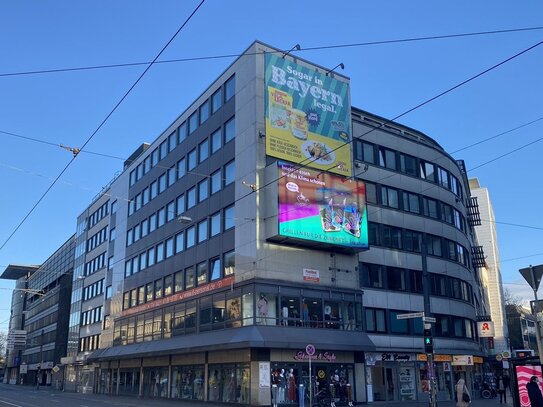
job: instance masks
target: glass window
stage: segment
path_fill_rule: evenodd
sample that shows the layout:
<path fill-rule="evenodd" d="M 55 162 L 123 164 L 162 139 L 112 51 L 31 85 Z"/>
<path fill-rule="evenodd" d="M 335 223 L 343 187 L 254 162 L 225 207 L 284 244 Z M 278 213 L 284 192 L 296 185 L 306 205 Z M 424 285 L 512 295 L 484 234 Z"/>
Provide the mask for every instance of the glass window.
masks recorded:
<path fill-rule="evenodd" d="M 172 186 L 176 181 L 177 179 L 177 175 L 175 165 L 168 170 L 168 186 Z"/>
<path fill-rule="evenodd" d="M 133 228 L 134 234 L 134 242 L 138 241 L 140 238 L 140 234 L 141 230 L 138 224 L 137 226 Z"/>
<path fill-rule="evenodd" d="M 158 227 L 164 226 L 166 217 L 165 214 L 165 209 L 164 207 L 160 209 L 159 209 L 157 213 L 158 213 L 158 224 L 157 222 Z"/>
<path fill-rule="evenodd" d="M 400 291 L 406 291 L 405 271 L 403 269 L 392 267 L 387 267 L 387 285 L 389 290 Z"/>
<path fill-rule="evenodd" d="M 157 147 L 156 150 L 155 148 L 151 154 L 151 166 L 153 167 L 157 165 L 159 161 L 159 152 Z"/>
<path fill-rule="evenodd" d="M 200 106 L 199 111 L 200 109 L 200 124 L 204 123 L 209 117 L 209 100 L 207 100 Z"/>
<path fill-rule="evenodd" d="M 199 153 L 199 161 L 200 163 L 204 161 L 208 158 L 209 154 L 209 142 L 206 138 L 206 140 L 199 144 L 199 149 L 198 147 Z"/>
<path fill-rule="evenodd" d="M 160 155 L 159 159 L 161 160 L 165 158 L 167 156 L 168 152 L 168 140 L 164 140 L 160 145 Z"/>
<path fill-rule="evenodd" d="M 186 247 L 189 248 L 194 246 L 195 244 L 195 228 L 193 225 L 186 230 Z"/>
<path fill-rule="evenodd" d="M 183 287 L 184 275 L 183 271 L 179 271 L 174 274 L 174 292 L 179 292 L 183 290 Z"/>
<path fill-rule="evenodd" d="M 375 184 L 366 182 L 366 201 L 369 203 L 377 203 L 377 188 Z"/>
<path fill-rule="evenodd" d="M 177 175 L 178 179 L 182 178 L 186 173 L 186 161 L 184 157 L 177 162 Z"/>
<path fill-rule="evenodd" d="M 178 144 L 180 144 L 186 139 L 187 133 L 187 127 L 186 122 L 184 122 L 179 126 L 178 131 Z"/>
<path fill-rule="evenodd" d="M 227 80 L 225 84 L 225 99 L 224 97 L 225 102 L 228 101 L 234 96 L 235 92 L 235 76 L 233 76 Z"/>
<path fill-rule="evenodd" d="M 187 208 L 189 209 L 195 206 L 196 204 L 196 189 L 197 188 L 193 187 L 187 191 Z"/>
<path fill-rule="evenodd" d="M 438 204 L 436 200 L 429 198 L 423 197 L 423 211 L 424 215 L 435 219 L 438 219 Z"/>
<path fill-rule="evenodd" d="M 384 288 L 383 269 L 381 265 L 362 263 L 362 279 L 364 286 L 371 288 Z"/>
<path fill-rule="evenodd" d="M 216 152 L 221 148 L 222 144 L 222 133 L 220 128 L 219 127 L 211 136 L 211 154 L 215 153 Z"/>
<path fill-rule="evenodd" d="M 192 134 L 198 127 L 198 113 L 196 110 L 189 118 L 188 122 L 189 124 L 189 134 Z"/>
<path fill-rule="evenodd" d="M 222 105 L 222 88 L 220 88 L 212 95 L 211 99 L 211 103 L 212 113 L 214 113 L 218 111 L 218 110 Z"/>
<path fill-rule="evenodd" d="M 141 163 L 136 167 L 137 177 L 138 180 L 142 178 L 144 174 L 143 163 Z"/>
<path fill-rule="evenodd" d="M 166 173 L 165 173 L 161 175 L 158 180 L 159 186 L 159 191 L 157 192 L 162 193 L 167 187 L 167 182 Z"/>
<path fill-rule="evenodd" d="M 167 296 L 172 294 L 173 292 L 173 279 L 172 275 L 169 275 L 164 277 L 164 295 Z"/>
<path fill-rule="evenodd" d="M 154 287 L 153 282 L 146 284 L 146 302 L 152 301 L 154 298 Z"/>
<path fill-rule="evenodd" d="M 158 185 L 157 181 L 153 181 L 150 186 L 150 198 L 153 199 L 158 195 Z"/>
<path fill-rule="evenodd" d="M 132 170 L 130 173 L 129 178 L 129 185 L 130 187 L 134 185 L 136 182 L 136 170 Z"/>
<path fill-rule="evenodd" d="M 441 238 L 437 236 L 430 235 L 426 235 L 426 243 L 427 253 L 430 255 L 441 257 L 442 255 Z"/>
<path fill-rule="evenodd" d="M 176 213 L 175 208 L 175 203 L 176 202 L 172 201 L 166 206 L 166 214 L 167 222 L 173 221 L 175 217 Z"/>
<path fill-rule="evenodd" d="M 399 205 L 398 190 L 397 190 L 393 188 L 382 186 L 381 189 L 381 203 L 385 206 L 387 206 L 393 208 L 399 208 Z"/>
<path fill-rule="evenodd" d="M 132 244 L 134 240 L 133 239 L 133 229 L 131 229 L 127 231 L 127 246 L 131 245 Z"/>
<path fill-rule="evenodd" d="M 235 135 L 235 117 L 230 118 L 225 124 L 224 131 L 224 142 L 225 144 L 234 139 Z"/>
<path fill-rule="evenodd" d="M 383 245 L 390 248 L 397 249 L 402 249 L 402 237 L 401 230 L 402 229 L 387 225 L 383 225 Z"/>
<path fill-rule="evenodd" d="M 150 200 L 150 192 L 149 188 L 144 188 L 142 192 L 143 200 L 143 205 L 146 205 Z"/>
<path fill-rule="evenodd" d="M 406 211 L 419 214 L 420 212 L 419 195 L 411 193 L 403 191 L 405 192 L 402 193 L 403 197 L 403 209 Z"/>
<path fill-rule="evenodd" d="M 407 319 L 397 319 L 397 315 L 404 313 L 406 313 L 403 311 L 390 311 L 389 316 L 390 316 L 389 320 L 391 333 L 401 333 L 405 334 L 409 333 L 409 320 Z"/>
<path fill-rule="evenodd" d="M 157 213 L 153 214 L 149 217 L 149 233 L 154 232 L 152 231 L 156 230 L 157 220 L 156 222 L 157 218 L 156 214 Z"/>
<path fill-rule="evenodd" d="M 157 263 L 163 261 L 164 259 L 164 243 L 159 243 L 156 247 L 156 261 Z"/>
<path fill-rule="evenodd" d="M 155 280 L 155 299 L 157 299 L 162 298 L 163 294 L 163 283 L 162 279 L 159 279 Z"/>
<path fill-rule="evenodd" d="M 139 257 L 137 256 L 132 259 L 132 274 L 135 274 L 139 272 Z"/>
<path fill-rule="evenodd" d="M 155 249 L 156 248 L 152 247 L 148 250 L 148 265 L 149 267 L 155 264 L 156 260 L 156 256 Z"/>
<path fill-rule="evenodd" d="M 224 166 L 224 186 L 226 186 L 234 182 L 235 178 L 235 161 L 230 162 Z"/>
<path fill-rule="evenodd" d="M 196 149 L 194 149 L 189 152 L 187 160 L 188 160 L 188 171 L 190 171 L 194 169 L 196 167 L 197 163 L 197 153 Z"/>
<path fill-rule="evenodd" d="M 224 254 L 224 276 L 226 276 L 231 275 L 235 273 L 235 251 L 231 251 Z"/>
<path fill-rule="evenodd" d="M 406 154 L 400 153 L 400 171 L 407 174 L 414 176 L 417 176 L 417 165 L 416 158 Z"/>
<path fill-rule="evenodd" d="M 111 204 L 111 214 L 112 214 L 116 213 L 117 209 L 117 201 L 113 201 Z"/>
<path fill-rule="evenodd" d="M 177 145 L 177 135 L 175 130 L 174 132 L 172 132 L 168 138 L 168 148 L 170 152 L 174 150 Z"/>
<path fill-rule="evenodd" d="M 197 275 L 197 284 L 200 285 L 207 283 L 207 277 L 208 270 L 206 261 L 205 261 L 198 264 L 196 269 Z"/>
<path fill-rule="evenodd" d="M 185 198 L 184 194 L 182 194 L 176 198 L 176 215 L 178 216 L 185 212 Z"/>
<path fill-rule="evenodd" d="M 379 147 L 379 165 L 383 167 L 387 168 L 391 170 L 395 170 L 397 169 L 396 162 L 396 152 L 392 150 L 387 149 L 383 147 Z"/>
<path fill-rule="evenodd" d="M 233 205 L 224 209 L 224 230 L 226 230 L 235 226 L 235 206 Z"/>
<path fill-rule="evenodd" d="M 125 270 L 124 274 L 126 278 L 132 274 L 132 264 L 131 260 L 129 260 L 125 262 Z"/>
<path fill-rule="evenodd" d="M 206 178 L 198 184 L 198 202 L 201 202 L 208 198 L 209 194 L 209 183 L 207 178 Z"/>
<path fill-rule="evenodd" d="M 184 247 L 184 232 L 180 232 L 180 233 L 176 235 L 175 240 L 176 238 L 175 248 L 176 246 L 176 253 L 179 253 L 183 251 Z"/>
<path fill-rule="evenodd" d="M 174 238 L 172 237 L 173 238 L 168 238 L 165 243 L 166 251 L 166 258 L 173 256 L 174 252 Z"/>
<path fill-rule="evenodd" d="M 220 279 L 221 275 L 221 267 L 220 258 L 216 258 L 211 260 L 210 271 L 210 281 L 212 281 Z"/>
<path fill-rule="evenodd" d="M 366 311 L 366 327 L 368 332 L 386 332 L 385 311 L 381 309 L 366 308 L 365 313 Z"/>
<path fill-rule="evenodd" d="M 144 174 L 146 174 L 150 171 L 151 167 L 151 157 L 149 154 L 144 160 L 143 164 L 144 170 Z"/>
<path fill-rule="evenodd" d="M 147 252 L 144 252 L 139 255 L 140 264 L 139 266 L 140 270 L 144 270 L 147 266 Z"/>
<path fill-rule="evenodd" d="M 208 239 L 208 223 L 207 219 L 202 221 L 198 224 L 198 243 L 200 243 Z"/>
<path fill-rule="evenodd" d="M 419 232 L 409 230 L 405 230 L 404 235 L 404 249 L 406 250 L 415 252 L 419 253 L 421 252 L 422 238 L 422 234 Z"/>
<path fill-rule="evenodd" d="M 213 194 L 217 192 L 221 189 L 222 184 L 221 173 L 221 169 L 218 170 L 211 174 L 211 194 Z"/>
<path fill-rule="evenodd" d="M 449 189 L 449 173 L 444 169 L 438 166 L 438 178 L 440 185 L 444 187 L 445 188 Z"/>
<path fill-rule="evenodd" d="M 195 272 L 194 267 L 189 267 L 185 269 L 185 279 L 186 289 L 188 289 L 194 287 L 195 283 Z"/>
<path fill-rule="evenodd" d="M 434 164 L 421 160 L 420 163 L 420 177 L 431 182 L 435 182 L 435 168 Z"/>
<path fill-rule="evenodd" d="M 212 215 L 211 214 L 210 231 L 210 236 L 212 237 L 219 234 L 221 231 L 221 214 L 222 213 L 218 212 Z"/>

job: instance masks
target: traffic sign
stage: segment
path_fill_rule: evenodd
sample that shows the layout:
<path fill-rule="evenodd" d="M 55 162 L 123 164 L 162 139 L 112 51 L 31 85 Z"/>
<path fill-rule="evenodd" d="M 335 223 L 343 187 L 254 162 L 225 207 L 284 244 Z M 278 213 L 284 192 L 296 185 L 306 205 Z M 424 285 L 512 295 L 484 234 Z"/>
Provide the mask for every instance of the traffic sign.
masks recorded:
<path fill-rule="evenodd" d="M 314 345 L 310 344 L 308 344 L 305 349 L 307 354 L 310 356 L 313 356 L 315 353 L 315 349 Z"/>
<path fill-rule="evenodd" d="M 398 314 L 397 315 L 397 319 L 408 319 L 420 317 L 424 317 L 424 312 L 416 312 L 416 313 Z"/>
<path fill-rule="evenodd" d="M 543 274 L 543 265 L 533 266 L 525 268 L 519 270 L 520 273 L 525 279 L 532 289 L 537 291 L 539 287 Z"/>

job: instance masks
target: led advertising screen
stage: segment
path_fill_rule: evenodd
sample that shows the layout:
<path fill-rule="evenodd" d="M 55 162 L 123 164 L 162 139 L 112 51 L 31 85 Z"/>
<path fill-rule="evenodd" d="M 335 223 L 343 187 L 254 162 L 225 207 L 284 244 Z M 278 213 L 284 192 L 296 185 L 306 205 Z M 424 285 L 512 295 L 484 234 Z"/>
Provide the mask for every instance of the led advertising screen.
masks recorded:
<path fill-rule="evenodd" d="M 368 249 L 367 211 L 366 207 L 365 184 L 348 178 L 305 168 L 297 169 L 296 165 L 279 161 L 278 165 L 280 178 L 278 182 L 279 209 L 278 213 L 279 225 L 279 235 L 304 240 L 348 247 L 353 249 L 362 250 Z"/>
<path fill-rule="evenodd" d="M 265 54 L 265 86 L 266 154 L 271 156 L 346 176 L 351 176 L 351 114 L 348 83 L 333 78 L 273 54 Z"/>

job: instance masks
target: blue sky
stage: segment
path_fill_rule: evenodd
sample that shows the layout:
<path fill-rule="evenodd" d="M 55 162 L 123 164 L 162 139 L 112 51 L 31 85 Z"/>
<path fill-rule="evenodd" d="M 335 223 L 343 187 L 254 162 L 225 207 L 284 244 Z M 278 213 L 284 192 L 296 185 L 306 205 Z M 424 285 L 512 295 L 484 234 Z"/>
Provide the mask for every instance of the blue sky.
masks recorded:
<path fill-rule="evenodd" d="M 459 0 L 454 2 L 409 1 L 381 2 L 277 1 L 269 2 L 207 0 L 163 55 L 161 60 L 241 53 L 256 39 L 286 50 L 298 42 L 303 48 L 407 38 L 543 26 L 543 3 L 533 0 L 520 2 Z M 16 72 L 151 61 L 200 1 L 117 1 L 113 2 L 31 1 L 4 2 L 0 3 L 0 74 Z M 507 58 L 543 40 L 543 30 L 391 44 L 302 51 L 297 55 L 329 68 L 345 63 L 344 75 L 350 76 L 352 105 L 389 119 Z M 73 147 L 80 147 L 142 72 L 143 66 L 122 68 L 0 77 L 0 130 Z M 542 117 L 542 45 L 467 85 L 401 118 L 399 122 L 428 134 L 450 152 Z M 87 150 L 127 158 L 141 142 L 154 140 L 234 59 L 233 57 L 155 65 L 87 146 Z M 0 273 L 9 263 L 40 264 L 75 231 L 76 217 L 122 166 L 122 160 L 81 153 L 71 167 L 0 253 Z M 4 188 L 0 201 L 0 245 L 4 242 L 72 156 L 61 148 L 18 139 L 1 133 L 0 180 Z M 540 160 L 543 141 L 471 172 L 489 189 L 498 221 L 543 228 L 540 212 L 542 198 Z M 519 268 L 543 263 L 542 230 L 497 224 L 503 277 L 515 294 L 531 299 L 531 292 L 518 273 Z M 468 170 L 541 137 L 543 120 L 453 156 L 465 160 Z M 7 329 L 12 283 L 0 280 L 0 331 Z"/>

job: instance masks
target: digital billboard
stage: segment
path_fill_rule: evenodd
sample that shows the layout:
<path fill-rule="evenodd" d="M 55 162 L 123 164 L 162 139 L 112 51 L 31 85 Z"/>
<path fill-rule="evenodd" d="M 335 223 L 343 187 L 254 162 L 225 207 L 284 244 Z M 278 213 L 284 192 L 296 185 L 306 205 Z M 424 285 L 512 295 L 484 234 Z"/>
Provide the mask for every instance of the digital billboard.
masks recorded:
<path fill-rule="evenodd" d="M 265 57 L 265 102 L 266 136 L 266 154 L 271 156 L 346 176 L 351 176 L 351 114 L 348 83 L 333 78 L 268 52 Z"/>
<path fill-rule="evenodd" d="M 279 178 L 278 185 L 278 196 L 279 204 L 278 215 L 280 236 L 327 244 L 347 247 L 358 250 L 368 249 L 368 236 L 365 185 L 362 181 L 358 181 L 332 174 L 306 168 L 300 169 L 294 164 L 278 161 Z"/>

